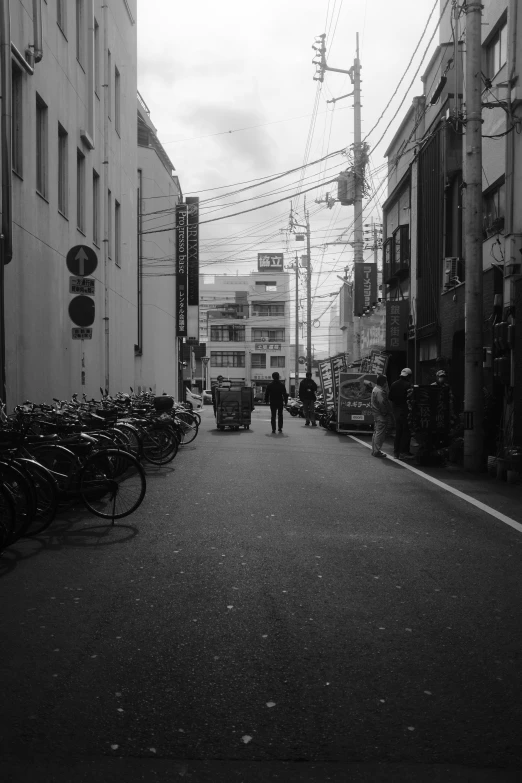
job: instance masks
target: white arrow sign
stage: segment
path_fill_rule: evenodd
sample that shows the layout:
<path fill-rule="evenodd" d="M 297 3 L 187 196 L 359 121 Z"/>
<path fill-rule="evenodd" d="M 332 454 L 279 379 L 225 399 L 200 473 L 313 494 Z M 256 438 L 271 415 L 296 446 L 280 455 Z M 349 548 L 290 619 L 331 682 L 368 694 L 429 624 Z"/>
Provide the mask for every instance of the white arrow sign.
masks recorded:
<path fill-rule="evenodd" d="M 79 261 L 79 270 L 78 272 L 79 276 L 84 276 L 85 261 L 89 258 L 81 246 L 80 249 L 76 255 L 74 259 Z"/>

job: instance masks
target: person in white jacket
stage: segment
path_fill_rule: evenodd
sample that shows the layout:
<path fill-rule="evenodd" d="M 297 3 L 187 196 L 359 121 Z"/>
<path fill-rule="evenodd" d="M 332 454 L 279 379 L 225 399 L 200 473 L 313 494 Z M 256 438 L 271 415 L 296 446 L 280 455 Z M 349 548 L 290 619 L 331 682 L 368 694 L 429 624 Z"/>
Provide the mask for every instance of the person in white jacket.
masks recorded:
<path fill-rule="evenodd" d="M 372 456 L 379 458 L 385 458 L 388 456 L 381 450 L 385 439 L 388 425 L 392 422 L 393 416 L 390 403 L 388 399 L 387 380 L 385 375 L 378 375 L 376 381 L 376 385 L 373 387 L 371 397 L 371 407 L 374 418 L 374 429 L 372 439 Z"/>

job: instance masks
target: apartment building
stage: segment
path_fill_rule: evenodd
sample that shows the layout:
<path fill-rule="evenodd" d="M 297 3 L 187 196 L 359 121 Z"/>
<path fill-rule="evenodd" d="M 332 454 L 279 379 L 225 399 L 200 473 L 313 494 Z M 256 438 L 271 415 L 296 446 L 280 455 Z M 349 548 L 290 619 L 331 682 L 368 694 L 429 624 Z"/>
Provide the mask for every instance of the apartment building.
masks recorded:
<path fill-rule="evenodd" d="M 387 321 L 386 348 L 390 353 L 392 377 L 406 364 L 414 369 L 416 383 L 432 383 L 438 368 L 447 370 L 458 410 L 463 410 L 465 331 L 464 291 L 466 276 L 462 214 L 465 186 L 465 147 L 466 87 L 464 83 L 466 16 L 461 5 L 448 5 L 440 30 L 440 41 L 422 77 L 423 92 L 415 98 L 388 148 L 388 197 L 383 207 L 384 239 L 383 258 Z M 493 433 L 502 424 L 507 438 L 522 443 L 522 400 L 514 392 L 517 380 L 522 381 L 522 355 L 513 334 L 521 329 L 515 322 L 515 304 L 522 299 L 521 259 L 522 245 L 522 147 L 519 135 L 522 124 L 522 95 L 519 70 L 522 59 L 522 16 L 517 0 L 484 0 L 482 14 L 483 86 L 482 96 L 483 218 L 483 366 L 487 424 Z"/>
<path fill-rule="evenodd" d="M 203 276 L 200 282 L 200 341 L 206 343 L 206 354 L 209 359 L 209 382 L 214 385 L 219 374 L 233 382 L 251 385 L 261 394 L 272 379 L 272 372 L 278 371 L 282 380 L 289 386 L 291 364 L 290 337 L 290 313 L 292 305 L 290 285 L 291 275 L 283 271 L 281 270 L 238 275 Z"/>
<path fill-rule="evenodd" d="M 3 213 L 7 215 L 6 193 L 12 189 L 12 259 L 5 268 L 5 333 L 7 396 L 9 408 L 27 398 L 40 401 L 69 397 L 72 392 L 86 393 L 88 397 L 99 396 L 100 386 L 112 391 L 127 390 L 135 382 L 134 361 L 137 338 L 137 181 L 136 106 L 137 84 L 136 0 L 58 0 L 29 3 L 13 0 L 2 8 L 2 34 L 12 56 L 2 61 L 3 74 L 11 88 L 12 118 L 11 166 L 3 171 L 4 198 Z M 91 274 L 87 301 L 77 302 L 78 278 L 84 270 L 81 253 L 71 268 L 67 266 L 68 254 L 80 245 L 97 264 Z"/>

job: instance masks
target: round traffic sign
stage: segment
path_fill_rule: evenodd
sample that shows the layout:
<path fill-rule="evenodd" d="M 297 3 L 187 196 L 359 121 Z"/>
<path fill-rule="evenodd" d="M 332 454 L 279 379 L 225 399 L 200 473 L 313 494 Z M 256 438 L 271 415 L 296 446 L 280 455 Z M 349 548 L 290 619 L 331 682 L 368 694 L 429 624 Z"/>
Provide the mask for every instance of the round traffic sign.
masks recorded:
<path fill-rule="evenodd" d="M 80 277 L 84 277 L 92 274 L 97 267 L 98 263 L 97 255 L 93 249 L 84 245 L 78 245 L 69 250 L 66 257 L 66 263 L 67 267 L 72 274 Z"/>
<path fill-rule="evenodd" d="M 301 364 L 305 364 L 306 360 L 307 359 L 303 356 L 300 356 L 298 359 L 298 363 Z"/>
<path fill-rule="evenodd" d="M 81 327 L 87 327 L 93 324 L 95 317 L 95 303 L 93 299 L 84 295 L 79 295 L 70 300 L 68 311 L 69 311 L 69 315 L 73 323 Z"/>

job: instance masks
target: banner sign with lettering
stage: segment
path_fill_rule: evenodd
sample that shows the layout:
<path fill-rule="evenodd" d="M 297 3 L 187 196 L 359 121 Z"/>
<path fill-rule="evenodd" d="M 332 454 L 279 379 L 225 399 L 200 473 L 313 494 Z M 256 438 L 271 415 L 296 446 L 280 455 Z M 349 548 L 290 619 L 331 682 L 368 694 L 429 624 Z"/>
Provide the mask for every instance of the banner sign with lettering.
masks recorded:
<path fill-rule="evenodd" d="M 265 253 L 258 253 L 258 272 L 283 272 L 284 268 L 284 253 L 273 253 L 269 254 Z"/>
<path fill-rule="evenodd" d="M 346 354 L 342 353 L 331 358 L 332 377 L 333 385 L 333 403 L 336 408 L 337 406 L 338 393 L 339 385 L 339 374 L 347 370 Z"/>
<path fill-rule="evenodd" d="M 386 349 L 393 351 L 407 351 L 407 346 L 409 308 L 409 301 L 402 299 L 386 300 Z"/>
<path fill-rule="evenodd" d="M 199 341 L 199 197 L 187 197 L 186 202 L 188 209 L 188 237 L 187 296 L 187 336 L 192 339 Z"/>
<path fill-rule="evenodd" d="M 378 300 L 377 287 L 377 265 L 374 263 L 354 263 L 354 308 L 353 312 L 356 317 L 361 316 L 366 309 L 371 307 Z"/>
<path fill-rule="evenodd" d="M 370 355 L 369 364 L 369 372 L 378 375 L 387 373 L 386 372 L 389 358 L 388 354 L 381 352 L 376 351 L 372 351 Z"/>
<path fill-rule="evenodd" d="M 176 335 L 182 337 L 187 336 L 187 317 L 188 297 L 187 293 L 188 257 L 188 208 L 186 204 L 176 204 L 176 213 Z"/>
<path fill-rule="evenodd" d="M 339 382 L 338 423 L 338 431 L 344 431 L 353 430 L 354 426 L 373 424 L 373 415 L 371 411 L 371 393 L 377 378 L 376 374 L 355 372 L 340 373 Z"/>
<path fill-rule="evenodd" d="M 447 433 L 451 427 L 450 414 L 450 389 L 446 386 L 432 385 L 422 386 L 413 386 L 409 394 L 409 406 L 410 410 L 409 417 L 411 431 L 440 435 Z"/>
<path fill-rule="evenodd" d="M 330 359 L 318 362 L 318 366 L 321 385 L 324 402 L 326 406 L 334 406 L 334 398 L 333 379 L 331 363 Z"/>

